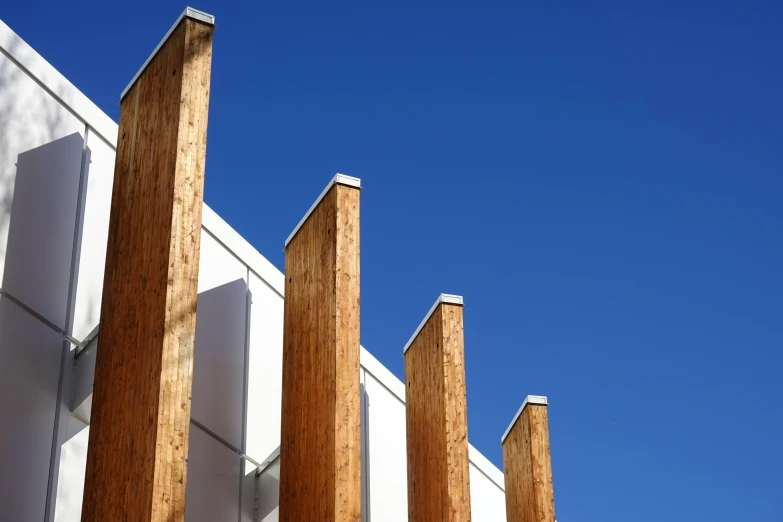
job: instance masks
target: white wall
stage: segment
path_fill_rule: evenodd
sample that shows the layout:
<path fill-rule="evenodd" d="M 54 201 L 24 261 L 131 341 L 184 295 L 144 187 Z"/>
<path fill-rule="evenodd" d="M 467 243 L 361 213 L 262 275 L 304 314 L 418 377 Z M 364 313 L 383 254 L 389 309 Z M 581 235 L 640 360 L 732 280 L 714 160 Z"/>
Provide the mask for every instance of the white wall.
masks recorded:
<path fill-rule="evenodd" d="M 77 522 L 80 517 L 88 434 L 89 411 L 92 367 L 100 336 L 75 363 L 73 349 L 58 330 L 82 341 L 98 324 L 106 248 L 117 126 L 0 21 L 0 131 L 0 277 L 2 287 L 42 317 L 33 316 L 6 297 L 0 297 L 0 454 L 0 520 L 42 520 L 48 508 L 50 520 Z M 277 521 L 281 401 L 283 301 L 283 275 L 209 208 L 204 207 L 195 352 L 186 520 Z M 364 519 L 369 522 L 395 522 L 407 519 L 404 385 L 366 350 L 361 350 Z M 474 522 L 499 522 L 505 520 L 502 474 L 471 447 L 471 491 Z M 263 464 L 260 475 L 251 460 Z"/>
<path fill-rule="evenodd" d="M 407 483 L 406 420 L 404 403 L 370 373 L 365 371 L 365 411 L 366 421 L 362 431 L 366 440 L 364 453 L 365 465 L 363 472 L 368 484 L 367 502 L 373 522 L 395 522 L 407 519 Z"/>

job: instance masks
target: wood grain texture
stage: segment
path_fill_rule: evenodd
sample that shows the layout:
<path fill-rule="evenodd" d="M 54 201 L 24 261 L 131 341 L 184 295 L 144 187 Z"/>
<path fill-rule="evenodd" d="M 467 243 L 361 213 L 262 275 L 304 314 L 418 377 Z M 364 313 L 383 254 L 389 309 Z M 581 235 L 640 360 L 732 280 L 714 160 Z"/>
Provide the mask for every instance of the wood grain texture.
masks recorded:
<path fill-rule="evenodd" d="M 359 217 L 359 189 L 335 184 L 320 202 L 286 248 L 281 439 L 281 464 L 279 518 L 281 522 L 361 522 L 360 441 L 360 414 Z"/>
<path fill-rule="evenodd" d="M 503 451 L 507 522 L 555 522 L 554 500 L 548 425 L 547 405 L 528 404 L 514 425 L 503 443 Z"/>
<path fill-rule="evenodd" d="M 119 129 L 100 324 L 100 349 L 97 355 L 82 521 L 184 521 L 187 457 L 203 191 L 213 27 L 185 18 L 176 28 L 121 102 Z"/>
<path fill-rule="evenodd" d="M 471 516 L 464 352 L 462 305 L 441 303 L 436 308 L 405 354 L 406 396 L 406 418 L 409 522 L 470 522 Z"/>

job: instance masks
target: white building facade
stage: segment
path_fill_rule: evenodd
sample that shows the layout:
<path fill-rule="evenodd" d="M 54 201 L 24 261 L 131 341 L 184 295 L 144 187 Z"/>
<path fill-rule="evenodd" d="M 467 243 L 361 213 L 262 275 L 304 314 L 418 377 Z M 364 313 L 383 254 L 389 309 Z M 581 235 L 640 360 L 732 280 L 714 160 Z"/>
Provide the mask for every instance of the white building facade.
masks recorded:
<path fill-rule="evenodd" d="M 112 347 L 100 345 L 99 317 L 118 126 L 0 20 L 0 427 L 0 520 L 18 522 L 75 522 L 80 520 L 89 426 L 95 352 Z M 283 274 L 205 205 L 203 219 L 186 506 L 187 521 L 277 521 L 282 372 Z M 363 347 L 361 355 L 363 519 L 374 522 L 398 522 L 407 520 L 405 386 Z M 505 522 L 504 474 L 470 446 L 471 503 L 474 522 Z"/>

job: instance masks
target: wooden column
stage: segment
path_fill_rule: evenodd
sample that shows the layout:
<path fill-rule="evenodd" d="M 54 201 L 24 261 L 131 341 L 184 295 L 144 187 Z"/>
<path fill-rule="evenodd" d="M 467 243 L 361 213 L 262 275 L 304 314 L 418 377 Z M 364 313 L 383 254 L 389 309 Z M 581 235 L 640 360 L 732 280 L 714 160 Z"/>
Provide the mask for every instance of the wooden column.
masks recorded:
<path fill-rule="evenodd" d="M 547 398 L 542 396 L 528 396 L 503 436 L 501 442 L 503 453 L 507 522 L 555 522 L 554 500 L 547 412 Z"/>
<path fill-rule="evenodd" d="M 431 309 L 404 349 L 406 388 L 407 468 L 408 476 L 408 522 L 469 522 L 471 518 L 464 355 L 462 297 L 442 294 Z"/>
<path fill-rule="evenodd" d="M 122 96 L 100 323 L 100 348 L 97 355 L 83 505 L 82 521 L 184 521 L 184 513 L 201 222 L 213 24 L 212 16 L 188 8 Z"/>
<path fill-rule="evenodd" d="M 286 241 L 285 281 L 279 518 L 281 522 L 361 522 L 360 443 L 360 414 L 359 207 L 360 179 L 337 174 Z"/>

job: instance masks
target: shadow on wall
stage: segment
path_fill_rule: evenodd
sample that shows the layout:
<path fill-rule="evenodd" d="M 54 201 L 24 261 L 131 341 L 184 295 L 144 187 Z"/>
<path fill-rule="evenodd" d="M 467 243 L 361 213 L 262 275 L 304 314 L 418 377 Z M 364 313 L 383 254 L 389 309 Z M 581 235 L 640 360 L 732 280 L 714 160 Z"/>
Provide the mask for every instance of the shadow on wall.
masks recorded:
<path fill-rule="evenodd" d="M 7 246 L 2 240 L 5 231 L 9 224 L 14 196 L 14 167 L 10 159 L 19 151 L 30 149 L 36 145 L 53 143 L 56 138 L 65 134 L 64 129 L 69 128 L 73 131 L 72 119 L 66 109 L 47 93 L 36 85 L 8 56 L 16 56 L 24 53 L 24 44 L 17 38 L 10 42 L 4 52 L 0 52 L 0 261 L 4 256 Z"/>
<path fill-rule="evenodd" d="M 7 162 L 11 154 L 11 138 L 9 130 L 4 128 L 4 132 L 0 132 L 0 237 L 2 236 L 1 232 L 7 227 L 10 214 L 10 209 L 13 196 L 13 170 L 10 165 L 6 167 L 1 164 Z M 10 122 L 15 107 L 12 101 L 12 79 L 11 68 L 16 66 L 8 60 L 4 59 L 0 64 L 0 122 Z M 5 246 L 0 240 L 0 261 L 3 257 L 5 252 Z M 11 51 L 18 46 L 13 44 Z"/>
<path fill-rule="evenodd" d="M 75 229 L 80 219 L 77 215 L 83 154 L 90 154 L 78 132 L 19 154 L 15 176 L 10 177 L 14 186 L 5 192 L 14 194 L 3 202 L 8 228 L 2 288 L 62 330 L 69 331 L 67 314 Z M 4 486 L 0 491 L 0 512 L 10 520 L 42 520 L 45 509 L 56 417 L 60 374 L 64 353 L 69 347 L 58 333 L 5 297 L 0 300 L 0 414 L 4 422 L 0 435 L 0 481 Z"/>

